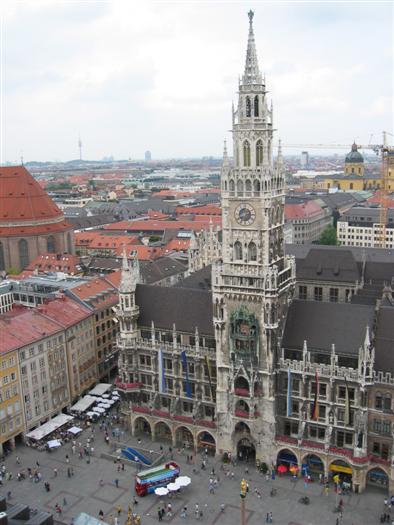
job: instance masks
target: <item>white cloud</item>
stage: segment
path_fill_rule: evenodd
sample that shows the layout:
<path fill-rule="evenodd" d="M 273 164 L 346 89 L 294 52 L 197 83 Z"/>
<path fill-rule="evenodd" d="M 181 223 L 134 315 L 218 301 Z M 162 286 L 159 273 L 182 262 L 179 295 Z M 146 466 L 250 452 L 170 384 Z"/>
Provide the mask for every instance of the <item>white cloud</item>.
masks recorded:
<path fill-rule="evenodd" d="M 112 152 L 118 158 L 141 157 L 146 149 L 151 149 L 155 157 L 221 154 L 222 140 L 230 126 L 230 102 L 237 99 L 237 79 L 244 65 L 248 23 L 245 4 L 192 2 L 186 3 L 137 1 L 89 2 L 41 2 L 12 3 L 5 16 L 4 59 L 5 150 L 7 160 L 17 159 L 22 148 L 26 159 L 76 158 L 78 133 L 81 133 L 86 157 L 99 158 Z M 278 4 L 258 4 L 255 9 L 255 34 L 260 65 L 266 76 L 281 136 L 289 142 L 333 142 L 340 136 L 360 136 L 367 140 L 372 129 L 387 129 L 393 121 L 390 114 L 392 74 L 390 7 L 383 4 L 379 8 L 358 6 L 356 14 L 350 6 L 310 6 Z"/>

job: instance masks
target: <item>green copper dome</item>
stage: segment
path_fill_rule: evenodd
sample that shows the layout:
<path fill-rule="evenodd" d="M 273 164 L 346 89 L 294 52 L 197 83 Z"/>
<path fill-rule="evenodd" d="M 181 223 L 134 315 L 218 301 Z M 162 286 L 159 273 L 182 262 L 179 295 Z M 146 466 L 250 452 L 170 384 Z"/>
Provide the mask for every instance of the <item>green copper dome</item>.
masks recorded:
<path fill-rule="evenodd" d="M 365 161 L 364 160 L 363 156 L 359 153 L 357 149 L 357 144 L 353 143 L 351 151 L 346 155 L 345 162 L 348 163 L 362 163 Z"/>

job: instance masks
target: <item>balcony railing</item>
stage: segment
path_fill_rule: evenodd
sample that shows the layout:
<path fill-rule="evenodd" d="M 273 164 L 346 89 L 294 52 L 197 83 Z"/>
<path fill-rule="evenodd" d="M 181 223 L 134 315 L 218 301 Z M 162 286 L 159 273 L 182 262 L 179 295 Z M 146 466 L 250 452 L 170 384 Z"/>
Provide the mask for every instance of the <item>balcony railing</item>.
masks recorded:
<path fill-rule="evenodd" d="M 215 429 L 217 425 L 215 421 L 202 419 L 195 419 L 191 416 L 189 416 L 178 414 L 172 414 L 167 411 L 156 409 L 151 409 L 148 407 L 133 404 L 132 407 L 132 411 L 136 413 L 140 413 L 147 414 L 164 419 L 181 422 L 190 425 L 204 426 L 205 427 Z"/>
<path fill-rule="evenodd" d="M 238 409 L 236 409 L 235 412 L 234 411 L 236 417 L 243 418 L 249 418 L 249 412 L 244 410 Z"/>
<path fill-rule="evenodd" d="M 249 397 L 250 394 L 249 389 L 245 388 L 235 388 L 234 391 L 236 395 L 244 397 Z"/>

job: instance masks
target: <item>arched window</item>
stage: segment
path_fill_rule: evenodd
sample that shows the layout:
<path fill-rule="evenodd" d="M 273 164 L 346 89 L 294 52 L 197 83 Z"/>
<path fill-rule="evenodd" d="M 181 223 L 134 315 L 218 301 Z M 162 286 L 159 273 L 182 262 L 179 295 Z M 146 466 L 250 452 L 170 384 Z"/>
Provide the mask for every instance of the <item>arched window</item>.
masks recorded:
<path fill-rule="evenodd" d="M 245 187 L 246 195 L 251 195 L 252 191 L 252 184 L 250 180 L 248 178 L 245 183 Z"/>
<path fill-rule="evenodd" d="M 377 392 L 375 396 L 375 409 L 381 410 L 383 407 L 383 398 L 381 393 L 379 392 Z"/>
<path fill-rule="evenodd" d="M 19 261 L 21 269 L 23 269 L 27 266 L 29 262 L 28 243 L 25 239 L 20 239 L 18 243 L 19 255 Z"/>
<path fill-rule="evenodd" d="M 246 99 L 246 117 L 251 117 L 251 101 L 249 96 L 247 96 Z"/>
<path fill-rule="evenodd" d="M 224 190 L 227 191 L 227 181 L 224 181 Z"/>
<path fill-rule="evenodd" d="M 243 196 L 244 188 L 243 182 L 242 180 L 238 180 L 237 183 L 237 192 L 238 196 Z"/>
<path fill-rule="evenodd" d="M 47 252 L 50 253 L 54 253 L 56 252 L 55 247 L 55 239 L 52 235 L 47 238 Z"/>
<path fill-rule="evenodd" d="M 254 116 L 257 117 L 259 116 L 259 102 L 257 94 L 254 99 Z"/>
<path fill-rule="evenodd" d="M 5 265 L 4 252 L 4 248 L 2 242 L 0 242 L 0 271 L 5 270 Z"/>
<path fill-rule="evenodd" d="M 260 181 L 256 179 L 255 179 L 253 183 L 254 193 L 256 195 L 254 196 L 259 195 L 260 191 Z"/>
<path fill-rule="evenodd" d="M 230 194 L 234 194 L 235 190 L 235 185 L 234 180 L 231 179 L 229 182 L 229 188 Z"/>
<path fill-rule="evenodd" d="M 259 139 L 256 144 L 256 166 L 261 166 L 263 162 L 263 144 L 261 139 Z"/>
<path fill-rule="evenodd" d="M 246 167 L 250 167 L 251 163 L 251 158 L 250 145 L 248 141 L 245 141 L 243 144 L 243 154 L 244 166 Z"/>
<path fill-rule="evenodd" d="M 255 243 L 254 242 L 250 242 L 248 246 L 248 260 L 251 261 L 256 261 L 257 259 L 257 248 Z"/>
<path fill-rule="evenodd" d="M 242 244 L 238 241 L 237 240 L 234 244 L 234 256 L 235 260 L 242 260 Z"/>
<path fill-rule="evenodd" d="M 390 394 L 385 394 L 383 400 L 383 409 L 386 410 L 391 410 L 392 399 Z"/>

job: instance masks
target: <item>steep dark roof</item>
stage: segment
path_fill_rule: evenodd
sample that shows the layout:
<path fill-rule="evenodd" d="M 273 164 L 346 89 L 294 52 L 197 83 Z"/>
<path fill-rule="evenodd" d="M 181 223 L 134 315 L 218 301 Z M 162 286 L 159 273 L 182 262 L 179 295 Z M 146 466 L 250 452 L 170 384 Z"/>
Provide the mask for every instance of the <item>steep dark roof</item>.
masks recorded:
<path fill-rule="evenodd" d="M 379 310 L 377 320 L 377 324 L 375 338 L 375 371 L 389 372 L 393 373 L 394 369 L 394 306 L 382 306 Z"/>
<path fill-rule="evenodd" d="M 177 274 L 184 273 L 188 265 L 176 259 L 168 257 L 161 257 L 154 260 L 140 261 L 140 268 L 141 272 L 144 282 L 148 284 L 157 282 L 163 279 Z"/>
<path fill-rule="evenodd" d="M 335 344 L 336 352 L 340 354 L 356 355 L 365 338 L 365 330 L 367 325 L 372 329 L 374 314 L 374 306 L 343 303 L 331 303 L 294 300 L 289 309 L 282 344 L 284 348 L 302 349 L 305 340 L 310 351 L 330 352 L 332 344 Z"/>
<path fill-rule="evenodd" d="M 97 214 L 99 215 L 87 216 L 79 216 L 67 217 L 67 220 L 73 225 L 74 229 L 84 229 L 111 223 L 117 220 L 113 215 L 103 214 Z"/>
<path fill-rule="evenodd" d="M 174 286 L 185 288 L 189 288 L 203 290 L 211 290 L 211 272 L 213 266 L 209 265 L 193 273 L 188 277 L 179 282 Z"/>
<path fill-rule="evenodd" d="M 194 333 L 197 326 L 200 334 L 214 336 L 213 321 L 212 296 L 211 292 L 205 291 L 170 287 L 166 287 L 147 285 L 138 285 L 136 293 L 136 302 L 140 309 L 139 325 L 151 328 L 152 319 L 157 328 L 172 330 L 174 322 L 177 330 L 184 332 Z"/>
<path fill-rule="evenodd" d="M 359 271 L 354 257 L 350 250 L 339 251 L 334 248 L 330 250 L 317 248 L 312 248 L 307 255 L 304 260 L 300 263 L 296 269 L 297 279 L 342 282 L 354 282 L 360 279 Z"/>

